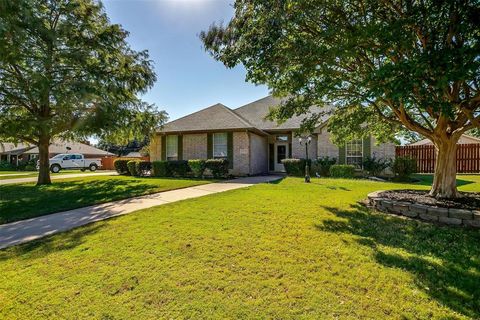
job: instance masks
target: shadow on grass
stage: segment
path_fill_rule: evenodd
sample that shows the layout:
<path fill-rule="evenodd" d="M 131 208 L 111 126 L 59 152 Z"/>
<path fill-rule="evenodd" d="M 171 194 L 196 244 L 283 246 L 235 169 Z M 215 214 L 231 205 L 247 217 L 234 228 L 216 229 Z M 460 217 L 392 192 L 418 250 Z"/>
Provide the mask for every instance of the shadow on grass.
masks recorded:
<path fill-rule="evenodd" d="M 160 185 L 144 183 L 142 180 L 132 180 L 106 179 L 104 180 L 92 180 L 86 183 L 82 180 L 57 182 L 51 185 L 45 186 L 37 186 L 30 184 L 21 184 L 5 185 L 1 187 L 0 194 L 0 223 L 5 223 L 25 219 L 50 213 L 73 209 L 95 204 L 137 196 L 158 191 Z"/>
<path fill-rule="evenodd" d="M 440 303 L 465 316 L 476 318 L 480 318 L 480 245 L 480 231 L 460 228 L 454 228 L 429 224 L 413 220 L 406 220 L 401 218 L 380 213 L 372 213 L 366 208 L 359 205 L 353 205 L 350 210 L 340 210 L 330 207 L 324 208 L 342 220 L 328 220 L 316 226 L 319 230 L 330 232 L 350 234 L 360 237 L 357 241 L 361 244 L 371 248 L 377 261 L 385 266 L 405 270 L 412 274 L 418 287 Z M 400 250 L 406 253 L 401 255 L 391 251 Z"/>
<path fill-rule="evenodd" d="M 420 181 L 412 184 L 416 185 L 420 185 L 431 186 L 433 183 L 433 175 L 419 174 L 417 174 L 413 177 L 420 180 Z M 460 179 L 458 177 L 462 177 L 461 176 L 457 176 L 457 178 L 456 183 L 457 181 L 457 187 L 470 184 L 475 183 L 475 181 Z"/>
<path fill-rule="evenodd" d="M 7 260 L 13 258 L 32 259 L 41 258 L 51 253 L 72 249 L 84 243 L 84 238 L 87 236 L 99 231 L 104 227 L 104 223 L 95 223 L 55 235 L 46 237 L 23 244 L 4 249 L 0 249 L 0 261 Z M 87 250 L 90 248 L 86 248 L 83 250 Z"/>

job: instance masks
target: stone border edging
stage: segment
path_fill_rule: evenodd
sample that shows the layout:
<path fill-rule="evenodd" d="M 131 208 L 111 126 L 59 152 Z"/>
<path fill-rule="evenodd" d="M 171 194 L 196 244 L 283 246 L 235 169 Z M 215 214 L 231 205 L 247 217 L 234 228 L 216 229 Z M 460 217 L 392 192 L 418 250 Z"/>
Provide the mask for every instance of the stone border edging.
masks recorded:
<path fill-rule="evenodd" d="M 480 228 L 480 210 L 475 210 L 448 208 L 412 203 L 404 201 L 399 201 L 381 197 L 380 193 L 385 192 L 385 189 L 368 194 L 368 202 L 370 206 L 380 211 L 406 216 L 406 217 L 419 219 L 432 222 L 438 222 L 450 225 L 460 225 L 477 228 Z"/>

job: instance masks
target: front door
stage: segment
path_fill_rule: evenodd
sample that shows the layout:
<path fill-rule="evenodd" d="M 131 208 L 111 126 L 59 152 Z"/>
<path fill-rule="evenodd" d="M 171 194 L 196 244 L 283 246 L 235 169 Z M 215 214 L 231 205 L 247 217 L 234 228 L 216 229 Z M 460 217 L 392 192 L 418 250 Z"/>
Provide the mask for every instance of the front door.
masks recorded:
<path fill-rule="evenodd" d="M 287 158 L 288 152 L 288 147 L 289 147 L 288 143 L 276 143 L 275 146 L 274 153 L 275 167 L 275 171 L 280 172 L 285 172 L 284 165 L 282 164 L 282 160 Z"/>

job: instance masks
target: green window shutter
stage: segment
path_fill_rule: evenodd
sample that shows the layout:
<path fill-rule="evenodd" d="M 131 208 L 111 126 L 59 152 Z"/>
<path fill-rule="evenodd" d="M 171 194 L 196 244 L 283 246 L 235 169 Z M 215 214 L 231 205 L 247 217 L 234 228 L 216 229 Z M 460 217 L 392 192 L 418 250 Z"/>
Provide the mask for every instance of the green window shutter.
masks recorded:
<path fill-rule="evenodd" d="M 212 159 L 213 157 L 213 135 L 212 133 L 208 133 L 207 136 L 207 159 Z"/>
<path fill-rule="evenodd" d="M 229 163 L 229 169 L 233 169 L 233 164 L 234 160 L 233 153 L 233 132 L 228 132 L 227 135 L 227 156 Z"/>
<path fill-rule="evenodd" d="M 339 153 L 338 160 L 338 164 L 345 164 L 346 162 L 346 152 L 345 145 L 341 146 L 339 146 Z"/>
<path fill-rule="evenodd" d="M 161 138 L 161 158 L 162 160 L 166 160 L 166 135 L 163 135 Z"/>
<path fill-rule="evenodd" d="M 365 160 L 366 158 L 371 156 L 371 136 L 369 136 L 363 139 L 363 159 Z"/>
<path fill-rule="evenodd" d="M 177 141 L 178 145 L 178 160 L 183 160 L 183 135 L 178 135 Z"/>

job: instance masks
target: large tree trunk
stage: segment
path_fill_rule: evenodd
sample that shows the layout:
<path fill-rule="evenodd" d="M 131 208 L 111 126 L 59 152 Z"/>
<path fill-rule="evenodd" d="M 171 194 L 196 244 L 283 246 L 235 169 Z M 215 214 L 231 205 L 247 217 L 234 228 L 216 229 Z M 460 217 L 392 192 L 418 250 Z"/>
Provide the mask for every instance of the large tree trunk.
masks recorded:
<path fill-rule="evenodd" d="M 436 161 L 434 177 L 430 195 L 439 198 L 456 198 L 460 196 L 456 186 L 456 155 L 458 138 L 456 139 L 453 138 L 449 139 L 443 139 L 435 142 L 436 152 Z"/>
<path fill-rule="evenodd" d="M 49 157 L 49 148 L 50 138 L 47 136 L 40 137 L 38 146 L 39 150 L 39 172 L 38 176 L 37 185 L 44 185 L 51 184 L 50 174 Z"/>

